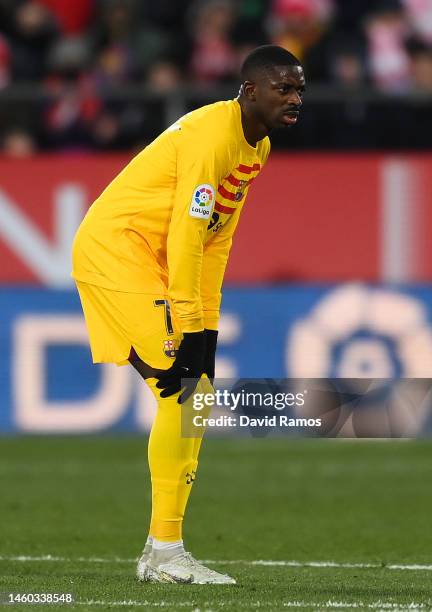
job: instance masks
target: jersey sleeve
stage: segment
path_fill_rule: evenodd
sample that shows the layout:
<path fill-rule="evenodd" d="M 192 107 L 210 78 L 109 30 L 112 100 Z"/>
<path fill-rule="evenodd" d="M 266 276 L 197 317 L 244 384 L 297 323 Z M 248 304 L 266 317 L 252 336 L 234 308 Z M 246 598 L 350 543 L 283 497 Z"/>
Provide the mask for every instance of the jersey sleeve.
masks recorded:
<path fill-rule="evenodd" d="M 239 219 L 242 206 L 239 206 L 219 232 L 212 237 L 205 246 L 204 250 L 201 285 L 201 296 L 203 308 L 203 317 L 204 327 L 207 329 L 217 330 L 220 315 L 221 291 L 224 276 L 229 254 L 232 244 L 233 235 Z"/>
<path fill-rule="evenodd" d="M 233 236 L 239 220 L 241 211 L 246 201 L 246 196 L 241 206 L 237 207 L 235 213 L 233 213 L 229 220 L 215 236 L 208 241 L 204 249 L 201 286 L 201 294 L 203 309 L 203 317 L 204 327 L 207 329 L 217 330 L 220 316 L 221 294 L 221 290 L 226 267 L 232 243 Z M 260 148 L 260 153 L 261 167 L 263 167 L 267 160 L 270 152 L 270 141 L 267 136 L 262 142 Z"/>
<path fill-rule="evenodd" d="M 176 135 L 178 148 L 177 157 L 177 183 L 172 214 L 168 230 L 167 249 L 168 273 L 169 277 L 168 292 L 173 304 L 183 332 L 194 332 L 204 330 L 203 311 L 201 296 L 201 281 L 203 269 L 204 244 L 208 225 L 211 218 L 217 187 L 228 166 L 229 145 L 222 129 L 219 134 L 214 132 L 215 126 L 211 126 L 214 131 L 196 130 L 192 135 L 180 132 Z"/>

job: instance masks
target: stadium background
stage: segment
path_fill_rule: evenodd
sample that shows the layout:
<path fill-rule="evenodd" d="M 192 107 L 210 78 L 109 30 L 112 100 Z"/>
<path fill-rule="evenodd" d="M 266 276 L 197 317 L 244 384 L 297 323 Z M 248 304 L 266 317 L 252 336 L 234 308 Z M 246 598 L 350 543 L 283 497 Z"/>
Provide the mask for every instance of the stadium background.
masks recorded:
<path fill-rule="evenodd" d="M 92 367 L 78 300 L 70 278 L 70 246 L 76 228 L 89 204 L 134 154 L 176 118 L 197 105 L 237 95 L 237 71 L 245 54 L 256 45 L 271 42 L 287 46 L 303 60 L 308 81 L 302 118 L 295 129 L 273 134 L 273 154 L 251 193 L 235 241 L 227 272 L 217 369 L 218 376 L 377 377 L 428 377 L 432 363 L 432 248 L 428 233 L 432 220 L 432 4 L 418 0 L 382 0 L 354 3 L 331 0 L 219 0 L 153 3 L 130 0 L 22 0 L 0 0 L 0 204 L 1 360 L 0 431 L 69 432 L 148 428 L 141 390 L 132 373 L 109 365 Z"/>
<path fill-rule="evenodd" d="M 273 151 L 268 164 L 253 187 L 236 235 L 224 295 L 217 368 L 219 376 L 294 377 L 421 377 L 422 411 L 411 413 L 404 394 L 395 421 L 375 403 L 358 414 L 370 435 L 422 437 L 431 433 L 429 389 L 432 360 L 431 212 L 432 153 L 432 0 L 231 0 L 0 0 L 0 592 L 74 592 L 81 612 L 99 609 L 233 610 L 339 609 L 432 610 L 430 440 L 364 441 L 293 439 L 264 436 L 206 440 L 185 527 L 186 547 L 211 566 L 236 576 L 240 586 L 222 592 L 213 588 L 168 589 L 163 585 L 138 585 L 134 579 L 134 561 L 147 535 L 151 488 L 146 463 L 146 434 L 155 408 L 145 386 L 129 368 L 92 365 L 78 298 L 70 280 L 70 246 L 75 229 L 92 200 L 131 156 L 180 115 L 202 104 L 237 95 L 237 70 L 247 50 L 269 41 L 287 46 L 305 62 L 307 85 L 303 113 L 296 128 L 272 135 Z"/>

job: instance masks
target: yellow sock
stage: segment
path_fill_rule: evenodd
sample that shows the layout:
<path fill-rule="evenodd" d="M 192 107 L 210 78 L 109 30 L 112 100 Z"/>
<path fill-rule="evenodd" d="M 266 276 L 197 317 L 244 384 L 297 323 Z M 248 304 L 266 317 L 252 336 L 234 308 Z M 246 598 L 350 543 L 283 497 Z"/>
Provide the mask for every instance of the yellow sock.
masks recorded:
<path fill-rule="evenodd" d="M 182 415 L 182 408 L 177 402 L 179 394 L 166 398 L 160 398 L 159 391 L 156 387 L 157 379 L 146 379 L 147 383 L 153 392 L 158 402 L 158 408 L 149 439 L 148 454 L 152 485 L 152 513 L 149 534 L 160 541 L 172 542 L 182 539 L 182 523 L 186 507 L 196 473 L 198 462 L 198 456 L 202 438 L 194 438 L 182 437 L 181 419 Z"/>

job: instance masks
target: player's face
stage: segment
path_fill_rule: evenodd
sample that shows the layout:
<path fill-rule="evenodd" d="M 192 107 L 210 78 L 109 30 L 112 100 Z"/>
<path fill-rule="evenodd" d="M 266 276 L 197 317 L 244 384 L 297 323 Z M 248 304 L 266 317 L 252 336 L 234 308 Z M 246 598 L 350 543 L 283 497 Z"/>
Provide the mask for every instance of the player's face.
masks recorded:
<path fill-rule="evenodd" d="M 301 66 L 279 66 L 268 70 L 260 76 L 255 84 L 255 96 L 256 110 L 261 121 L 266 125 L 269 130 L 281 127 L 288 127 L 296 124 L 302 104 L 302 97 L 305 87 L 305 80 L 303 70 Z"/>

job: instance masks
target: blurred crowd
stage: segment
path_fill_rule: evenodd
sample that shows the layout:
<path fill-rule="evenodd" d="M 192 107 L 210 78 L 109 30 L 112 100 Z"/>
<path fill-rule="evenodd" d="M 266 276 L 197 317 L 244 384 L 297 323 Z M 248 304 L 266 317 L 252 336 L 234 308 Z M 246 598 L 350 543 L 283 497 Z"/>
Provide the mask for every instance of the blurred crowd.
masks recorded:
<path fill-rule="evenodd" d="M 123 91 L 132 86 L 168 96 L 181 86 L 190 85 L 206 88 L 223 83 L 238 83 L 238 70 L 245 55 L 256 46 L 269 43 L 279 44 L 293 52 L 304 64 L 308 83 L 353 91 L 368 87 L 400 96 L 407 93 L 432 94 L 432 0 L 60 0 L 0 0 L 0 99 L 14 85 L 42 87 L 46 95 L 33 113 L 25 103 L 9 105 L 0 124 L 3 151 L 22 156 L 38 148 L 90 147 L 104 149 L 129 147 L 137 143 L 137 134 L 152 138 L 152 127 L 158 124 L 158 104 L 141 105 L 137 100 L 108 94 Z"/>

